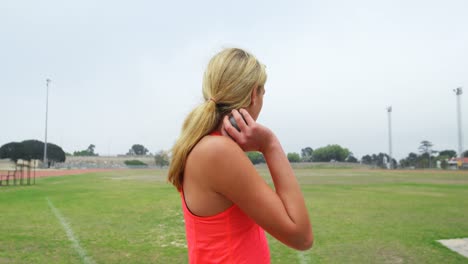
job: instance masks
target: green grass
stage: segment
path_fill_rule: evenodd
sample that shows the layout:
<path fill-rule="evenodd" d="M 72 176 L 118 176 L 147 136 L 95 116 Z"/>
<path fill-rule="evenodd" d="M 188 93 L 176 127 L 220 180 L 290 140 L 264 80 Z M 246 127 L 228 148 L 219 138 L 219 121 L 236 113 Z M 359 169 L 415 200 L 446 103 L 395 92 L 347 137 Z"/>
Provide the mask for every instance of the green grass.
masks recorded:
<path fill-rule="evenodd" d="M 0 186 L 0 263 L 81 263 L 82 260 L 73 247 L 59 221 L 47 203 L 48 198 L 65 218 L 88 255 L 97 263 L 187 263 L 187 253 L 180 197 L 173 187 L 165 183 L 165 170 L 125 170 L 121 171 L 38 179 L 35 186 Z M 299 263 L 303 262 L 324 263 L 467 263 L 468 259 L 451 251 L 435 241 L 440 239 L 468 237 L 468 172 L 430 171 L 393 171 L 333 168 L 295 168 L 296 174 L 300 182 L 309 209 L 314 230 L 315 242 L 313 249 L 302 253 L 289 249 L 269 236 L 269 241 L 272 263 Z M 268 170 L 259 166 L 258 171 L 268 179 Z"/>

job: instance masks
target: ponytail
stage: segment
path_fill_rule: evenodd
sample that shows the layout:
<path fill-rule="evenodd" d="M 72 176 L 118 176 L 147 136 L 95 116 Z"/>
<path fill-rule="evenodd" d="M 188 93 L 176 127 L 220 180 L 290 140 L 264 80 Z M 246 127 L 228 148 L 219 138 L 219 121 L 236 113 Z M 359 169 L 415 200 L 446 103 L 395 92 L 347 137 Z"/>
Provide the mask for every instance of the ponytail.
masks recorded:
<path fill-rule="evenodd" d="M 186 161 L 189 154 L 197 143 L 205 136 L 215 129 L 219 123 L 221 116 L 221 114 L 217 112 L 215 100 L 210 99 L 194 109 L 187 117 L 184 122 L 180 136 L 176 142 L 172 149 L 172 158 L 169 169 L 168 180 L 170 182 L 180 191 L 182 187 L 182 182 Z"/>

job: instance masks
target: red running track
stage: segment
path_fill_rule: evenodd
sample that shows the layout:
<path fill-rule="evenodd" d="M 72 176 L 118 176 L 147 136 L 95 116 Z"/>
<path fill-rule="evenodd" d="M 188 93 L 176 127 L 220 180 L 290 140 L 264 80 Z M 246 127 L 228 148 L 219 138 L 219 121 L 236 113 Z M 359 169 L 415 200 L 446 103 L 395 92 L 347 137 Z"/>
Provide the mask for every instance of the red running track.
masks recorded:
<path fill-rule="evenodd" d="M 117 171 L 122 170 L 127 170 L 125 169 L 71 169 L 69 170 L 36 170 L 35 173 L 36 177 L 44 177 L 57 176 L 72 175 L 97 172 Z M 33 176 L 35 172 L 31 171 L 31 176 Z M 23 173 L 27 174 L 27 170 Z"/>

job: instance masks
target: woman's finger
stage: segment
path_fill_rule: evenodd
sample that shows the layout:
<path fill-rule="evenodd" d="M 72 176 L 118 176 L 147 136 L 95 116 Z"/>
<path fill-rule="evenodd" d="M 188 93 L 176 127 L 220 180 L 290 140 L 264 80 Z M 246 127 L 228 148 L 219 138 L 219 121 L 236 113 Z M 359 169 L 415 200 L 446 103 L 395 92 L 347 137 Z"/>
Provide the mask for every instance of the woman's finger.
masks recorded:
<path fill-rule="evenodd" d="M 242 116 L 239 112 L 238 110 L 234 109 L 232 112 L 232 114 L 234 117 L 236 121 L 237 125 L 241 131 L 245 131 L 247 127 L 248 126 L 246 122 Z"/>
<path fill-rule="evenodd" d="M 244 119 L 248 126 L 249 126 L 256 122 L 255 121 L 251 116 L 248 111 L 243 108 L 242 108 L 238 111 L 242 114 L 243 118 Z"/>
<path fill-rule="evenodd" d="M 230 137 L 237 141 L 240 136 L 240 132 L 235 128 L 232 126 L 229 120 L 228 116 L 225 116 L 223 120 L 224 129 Z"/>

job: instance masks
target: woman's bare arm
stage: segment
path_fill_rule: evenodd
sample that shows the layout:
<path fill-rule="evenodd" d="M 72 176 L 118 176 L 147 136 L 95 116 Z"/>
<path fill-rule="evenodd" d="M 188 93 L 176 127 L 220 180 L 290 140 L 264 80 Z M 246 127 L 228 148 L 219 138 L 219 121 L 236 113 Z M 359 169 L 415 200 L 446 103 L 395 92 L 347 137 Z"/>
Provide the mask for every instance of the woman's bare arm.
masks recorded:
<path fill-rule="evenodd" d="M 236 204 L 248 215 L 274 237 L 291 247 L 301 250 L 309 249 L 313 243 L 312 229 L 308 213 L 302 193 L 293 171 L 277 138 L 270 130 L 256 123 L 252 119 L 248 113 L 242 113 L 247 122 L 240 121 L 241 117 L 237 112 L 233 112 L 235 117 L 242 132 L 238 132 L 234 127 L 230 126 L 229 121 L 224 120 L 224 128 L 236 142 L 227 138 L 219 139 L 217 144 L 208 151 L 212 154 L 204 156 L 211 165 L 207 175 L 212 175 L 210 180 L 213 190 L 222 194 Z M 275 190 L 271 189 L 259 174 L 245 154 L 246 150 L 254 150 L 261 151 L 264 155 L 270 171 L 271 176 L 275 186 Z"/>

